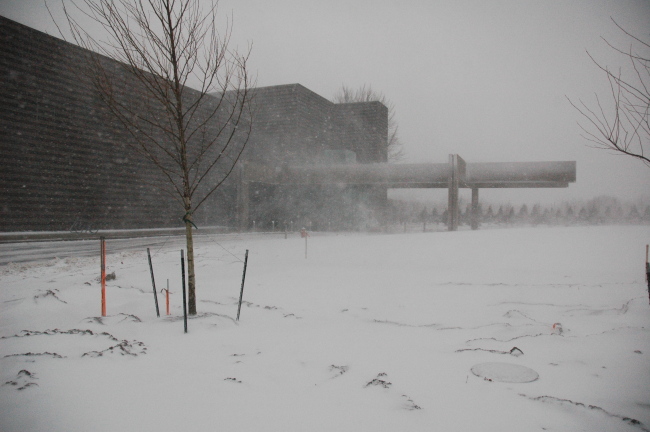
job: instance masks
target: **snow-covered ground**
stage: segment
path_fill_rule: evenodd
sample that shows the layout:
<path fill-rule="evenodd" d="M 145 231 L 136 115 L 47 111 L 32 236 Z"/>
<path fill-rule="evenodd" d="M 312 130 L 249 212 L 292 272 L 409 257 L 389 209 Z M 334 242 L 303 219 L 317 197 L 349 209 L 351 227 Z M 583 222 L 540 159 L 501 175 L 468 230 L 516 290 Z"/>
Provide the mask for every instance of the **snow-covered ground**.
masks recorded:
<path fill-rule="evenodd" d="M 99 257 L 73 257 L 0 266 L 0 431 L 169 431 L 176 430 L 289 431 L 650 431 L 650 309 L 644 276 L 645 244 L 650 242 L 650 227 L 606 227 L 537 228 L 383 235 L 312 235 L 306 260 L 303 239 L 297 237 L 248 236 L 200 242 L 197 248 L 198 315 L 189 319 L 189 334 L 183 333 L 179 243 L 173 242 L 152 249 L 157 288 L 164 288 L 170 279 L 172 316 L 165 316 L 164 295 L 158 294 L 162 317 L 156 317 L 146 250 L 108 251 L 107 266 L 117 277 L 107 283 L 108 317 L 100 317 Z M 251 250 L 240 322 L 235 322 L 245 249 Z"/>

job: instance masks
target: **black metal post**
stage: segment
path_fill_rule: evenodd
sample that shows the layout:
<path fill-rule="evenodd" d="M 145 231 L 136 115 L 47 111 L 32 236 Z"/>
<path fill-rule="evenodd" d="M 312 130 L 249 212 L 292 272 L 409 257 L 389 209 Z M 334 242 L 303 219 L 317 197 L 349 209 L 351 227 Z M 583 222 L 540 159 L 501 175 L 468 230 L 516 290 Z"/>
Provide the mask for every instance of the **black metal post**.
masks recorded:
<path fill-rule="evenodd" d="M 101 313 L 104 318 L 106 315 L 106 261 L 105 263 L 106 252 L 105 237 L 101 236 L 100 239 L 100 246 L 101 252 L 100 250 L 101 260 L 101 272 L 100 276 L 101 282 Z"/>
<path fill-rule="evenodd" d="M 243 296 L 245 279 L 247 267 L 248 254 L 249 250 L 246 250 L 245 257 L 243 273 L 242 282 L 239 301 L 238 308 L 237 317 L 237 321 L 239 321 L 242 302 L 243 300 Z"/>
<path fill-rule="evenodd" d="M 150 252 L 150 248 L 147 248 L 148 259 L 149 263 L 152 282 L 154 298 L 155 300 L 155 305 L 156 309 L 157 317 L 160 317 L 158 300 L 157 295 L 155 283 L 154 273 L 152 263 Z"/>
<path fill-rule="evenodd" d="M 646 265 L 646 278 L 648 286 L 649 303 L 650 305 L 650 263 L 647 262 Z"/>
<path fill-rule="evenodd" d="M 186 292 L 185 275 L 184 252 L 184 250 L 181 250 L 181 258 L 182 280 L 182 284 L 183 302 L 184 324 L 184 332 L 187 333 L 187 309 Z"/>

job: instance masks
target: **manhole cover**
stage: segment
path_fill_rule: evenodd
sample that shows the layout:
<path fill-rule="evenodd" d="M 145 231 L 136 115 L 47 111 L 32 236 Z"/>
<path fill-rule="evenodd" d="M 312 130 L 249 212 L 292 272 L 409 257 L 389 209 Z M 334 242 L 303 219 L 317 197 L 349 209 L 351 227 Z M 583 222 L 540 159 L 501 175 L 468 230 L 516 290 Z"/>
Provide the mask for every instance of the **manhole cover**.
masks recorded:
<path fill-rule="evenodd" d="M 471 368 L 472 373 L 477 376 L 492 381 L 512 383 L 522 383 L 531 382 L 536 380 L 540 377 L 537 372 L 527 367 L 519 365 L 499 362 L 489 362 L 476 365 Z"/>

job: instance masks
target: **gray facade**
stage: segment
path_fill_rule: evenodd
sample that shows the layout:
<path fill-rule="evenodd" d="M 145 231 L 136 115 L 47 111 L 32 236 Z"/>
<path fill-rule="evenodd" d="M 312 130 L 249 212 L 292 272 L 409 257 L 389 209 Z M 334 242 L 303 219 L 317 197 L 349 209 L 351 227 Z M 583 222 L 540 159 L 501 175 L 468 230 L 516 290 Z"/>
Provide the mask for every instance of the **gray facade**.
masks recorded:
<path fill-rule="evenodd" d="M 14 22 L 0 16 L 0 155 L 2 162 L 0 228 L 2 232 L 23 231 L 67 230 L 77 220 L 105 229 L 175 227 L 181 225 L 182 209 L 157 187 L 163 180 L 157 168 L 131 148 L 129 134 L 109 113 L 89 80 L 77 72 L 77 67 L 87 61 L 88 52 L 76 46 Z M 386 162 L 387 108 L 378 102 L 346 104 L 335 104 L 298 84 L 259 88 L 255 90 L 255 115 L 252 133 L 243 156 L 244 160 L 273 166 L 329 163 L 338 149 L 353 152 L 358 163 Z M 256 219 L 316 217 L 324 196 L 337 202 L 341 196 L 359 196 L 351 187 L 347 192 L 286 187 L 279 188 L 260 185 L 256 191 L 251 217 Z M 198 224 L 236 226 L 236 179 L 232 178 L 217 191 L 195 215 Z M 129 77 L 122 77 L 124 97 L 138 98 L 135 92 L 129 92 Z M 119 74 L 120 64 L 104 58 L 109 69 Z M 375 196 L 386 197 L 384 189 L 372 191 Z"/>

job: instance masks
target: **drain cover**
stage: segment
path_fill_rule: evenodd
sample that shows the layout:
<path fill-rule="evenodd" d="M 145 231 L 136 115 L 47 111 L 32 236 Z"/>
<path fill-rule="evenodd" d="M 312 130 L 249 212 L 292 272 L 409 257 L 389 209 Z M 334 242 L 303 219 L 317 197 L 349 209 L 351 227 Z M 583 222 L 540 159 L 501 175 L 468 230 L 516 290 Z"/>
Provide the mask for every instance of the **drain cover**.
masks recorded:
<path fill-rule="evenodd" d="M 487 380 L 510 383 L 525 383 L 537 380 L 539 376 L 537 372 L 527 367 L 514 364 L 499 362 L 489 362 L 475 365 L 471 369 L 472 373 Z"/>

